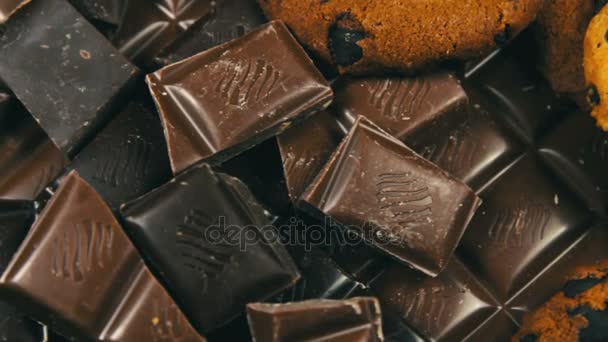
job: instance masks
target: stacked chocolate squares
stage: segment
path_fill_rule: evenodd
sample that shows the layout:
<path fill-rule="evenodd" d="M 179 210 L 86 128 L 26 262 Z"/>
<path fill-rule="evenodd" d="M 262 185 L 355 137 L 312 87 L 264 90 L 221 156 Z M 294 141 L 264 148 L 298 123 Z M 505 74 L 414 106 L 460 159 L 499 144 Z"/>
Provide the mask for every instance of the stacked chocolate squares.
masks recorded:
<path fill-rule="evenodd" d="M 572 269 L 608 258 L 608 233 L 604 227 L 608 205 L 608 138 L 566 100 L 556 97 L 520 52 L 526 49 L 525 33 L 512 44 L 482 60 L 405 77 L 396 75 L 361 78 L 337 77 L 329 69 L 314 62 L 281 21 L 266 22 L 254 0 L 31 0 L 0 3 L 0 172 L 0 339 L 11 341 L 312 341 L 510 340 L 525 316 L 557 292 Z"/>

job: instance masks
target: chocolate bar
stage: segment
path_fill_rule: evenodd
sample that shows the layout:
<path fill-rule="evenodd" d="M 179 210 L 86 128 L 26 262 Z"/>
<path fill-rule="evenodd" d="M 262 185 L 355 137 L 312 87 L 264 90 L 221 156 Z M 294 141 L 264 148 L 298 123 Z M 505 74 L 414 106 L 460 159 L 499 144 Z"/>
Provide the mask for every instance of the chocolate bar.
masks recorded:
<path fill-rule="evenodd" d="M 6 23 L 0 43 L 0 76 L 59 148 L 69 156 L 73 156 L 100 126 L 106 123 L 112 113 L 112 108 L 121 93 L 129 87 L 130 83 L 138 74 L 138 70 L 116 51 L 106 39 L 90 24 L 65 0 L 46 0 L 32 2 L 20 10 Z"/>
<path fill-rule="evenodd" d="M 51 181 L 61 173 L 66 164 L 65 158 L 61 152 L 53 143 L 24 108 L 16 101 L 11 101 L 12 103 L 4 114 L 0 114 L 0 198 L 11 199 L 34 200 Z"/>
<path fill-rule="evenodd" d="M 168 181 L 171 177 L 171 171 L 165 142 L 160 121 L 156 113 L 143 101 L 137 100 L 128 104 L 75 158 L 69 166 L 67 170 L 77 170 L 80 176 L 96 189 L 112 209 L 117 209 L 122 204 L 140 196 Z"/>
<path fill-rule="evenodd" d="M 504 119 L 504 124 L 508 127 L 524 141 L 531 143 L 537 140 L 551 128 L 551 124 L 560 121 L 566 115 L 573 112 L 574 105 L 566 97 L 560 97 L 552 91 L 548 83 L 534 68 L 534 63 L 529 56 L 523 62 L 517 55 L 517 47 L 497 53 L 481 65 L 475 68 L 468 74 L 464 84 L 473 102 L 479 104 L 497 117 Z M 532 47 L 521 47 L 522 51 L 533 49 Z"/>
<path fill-rule="evenodd" d="M 147 76 L 147 81 L 163 122 L 173 172 L 177 173 L 201 159 L 214 164 L 220 163 L 285 130 L 293 123 L 306 118 L 313 113 L 328 106 L 332 96 L 331 88 L 282 22 L 274 21 L 240 38 L 164 68 Z"/>
<path fill-rule="evenodd" d="M 282 304 L 276 304 L 254 303 L 247 305 L 247 311 L 251 332 L 255 341 L 264 342 L 315 340 L 376 341 L 384 341 L 381 323 L 381 313 L 378 301 L 371 297 L 357 297 L 351 299 L 339 301 L 335 300 L 312 300 Z"/>
<path fill-rule="evenodd" d="M 591 216 L 589 212 L 573 194 L 547 171 L 534 155 L 526 154 L 507 170 L 480 194 L 484 202 L 472 220 L 462 240 L 459 250 L 463 258 L 480 279 L 486 281 L 498 300 L 504 302 L 510 299 L 571 244 L 590 224 Z"/>
<path fill-rule="evenodd" d="M 338 145 L 343 136 L 334 117 L 327 112 L 321 112 L 303 123 L 291 128 L 277 137 L 277 142 L 281 155 L 283 171 L 289 195 L 292 201 L 297 201 L 302 194 L 318 173 Z"/>
<path fill-rule="evenodd" d="M 468 97 L 458 81 L 453 74 L 441 71 L 414 77 L 372 77 L 368 78 L 342 79 L 336 83 L 335 99 L 332 109 L 337 113 L 342 125 L 348 129 L 353 125 L 359 115 L 364 116 L 400 140 L 404 140 L 413 133 L 435 124 L 440 120 L 449 120 L 444 125 L 452 126 L 461 121 L 462 115 L 466 113 L 468 105 Z"/>
<path fill-rule="evenodd" d="M 184 339 L 190 341 L 204 341 L 193 329 L 170 297 L 147 269 L 142 260 L 103 200 L 76 172 L 72 172 L 65 179 L 34 225 L 0 279 L 0 297 L 31 317 L 45 323 L 68 338 L 73 339 L 117 341 L 144 341 Z"/>
<path fill-rule="evenodd" d="M 170 45 L 200 19 L 211 14 L 215 5 L 215 0 L 129 0 L 126 6 L 124 19 L 113 37 L 113 41 L 123 55 L 141 65 L 147 65 L 161 51 Z"/>
<path fill-rule="evenodd" d="M 501 125 L 494 114 L 489 112 L 479 103 L 477 95 L 470 101 L 468 95 L 453 74 L 443 71 L 414 77 L 383 77 L 344 79 L 337 81 L 336 100 L 332 107 L 344 127 L 350 127 L 355 119 L 356 115 L 363 115 L 400 140 L 424 157 L 467 184 L 477 191 L 483 188 L 498 172 L 504 168 L 523 152 L 524 147 L 519 138 Z"/>
<path fill-rule="evenodd" d="M 428 339 L 435 340 L 464 340 L 487 320 L 500 313 L 500 305 L 458 258 L 452 258 L 448 266 L 437 277 L 432 278 L 402 265 L 393 264 L 379 277 L 371 283 L 372 293 L 378 297 L 384 313 L 396 315 Z M 505 336 L 505 331 L 494 331 L 492 336 Z M 513 331 L 514 322 L 511 322 L 509 331 Z"/>
<path fill-rule="evenodd" d="M 468 187 L 423 158 L 363 117 L 359 117 L 349 133 L 302 197 L 302 207 L 317 215 L 326 215 L 363 236 L 364 240 L 369 241 L 376 247 L 397 259 L 433 276 L 437 275 L 446 265 L 473 214 L 481 202 Z"/>
<path fill-rule="evenodd" d="M 204 333 L 210 332 L 226 324 L 242 313 L 247 303 L 269 299 L 295 284 L 299 275 L 291 258 L 278 239 L 265 210 L 261 207 L 244 184 L 236 178 L 212 171 L 207 164 L 193 166 L 168 183 L 140 198 L 121 207 L 121 212 L 130 235 L 156 273 L 160 275 L 168 288 L 197 330 Z"/>
<path fill-rule="evenodd" d="M 191 26 L 189 30 L 182 35 L 155 59 L 156 64 L 163 66 L 177 62 L 219 45 L 238 38 L 252 31 L 261 25 L 267 22 L 265 17 L 255 0 L 223 0 L 216 3 L 214 10 L 211 14 Z"/>

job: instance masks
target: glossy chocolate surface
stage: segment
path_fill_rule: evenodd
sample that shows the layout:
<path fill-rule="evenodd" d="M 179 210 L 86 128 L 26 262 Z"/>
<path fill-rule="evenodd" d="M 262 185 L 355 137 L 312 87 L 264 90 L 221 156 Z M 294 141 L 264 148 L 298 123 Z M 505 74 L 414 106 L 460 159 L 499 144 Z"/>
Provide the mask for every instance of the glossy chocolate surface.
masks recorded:
<path fill-rule="evenodd" d="M 11 199 L 34 200 L 46 186 L 50 182 L 61 173 L 66 164 L 65 158 L 61 152 L 53 143 L 24 108 L 13 100 L 4 115 L 0 114 L 0 198 Z"/>
<path fill-rule="evenodd" d="M 54 143 L 69 156 L 73 156 L 91 136 L 97 128 L 108 120 L 112 105 L 118 100 L 117 95 L 125 89 L 138 72 L 92 25 L 65 0 L 34 1 L 16 13 L 4 27 L 3 35 L 0 41 L 0 76 L 17 97 L 32 114 Z"/>
<path fill-rule="evenodd" d="M 480 201 L 468 187 L 418 155 L 399 141 L 381 130 L 367 119 L 359 117 L 346 137 L 302 197 L 303 208 L 312 208 L 361 234 L 376 247 L 401 261 L 432 275 L 437 275 L 447 263 Z"/>
<path fill-rule="evenodd" d="M 575 112 L 547 136 L 541 143 L 539 149 L 541 157 L 568 185 L 574 191 L 582 197 L 587 205 L 605 217 L 608 213 L 608 133 L 601 131 L 595 124 L 594 120 L 585 113 Z"/>
<path fill-rule="evenodd" d="M 254 340 L 261 342 L 271 342 L 305 340 L 351 341 L 370 342 L 383 341 L 380 306 L 377 300 L 371 297 L 356 297 L 351 299 L 339 301 L 335 300 L 312 300 L 283 304 L 252 303 L 247 306 L 248 319 Z"/>
<path fill-rule="evenodd" d="M 552 264 L 547 266 L 537 277 L 505 305 L 513 317 L 521 324 L 524 314 L 537 308 L 559 291 L 563 289 L 569 277 L 580 267 L 592 267 L 608 259 L 608 249 L 605 248 L 608 244 L 608 232 L 606 224 L 600 224 L 590 227 L 565 250 L 556 257 Z"/>
<path fill-rule="evenodd" d="M 298 200 L 300 196 L 306 189 L 316 176 L 338 145 L 343 136 L 334 117 L 327 112 L 321 112 L 302 123 L 289 129 L 285 132 L 277 137 L 277 143 L 280 150 L 285 179 L 290 198 L 294 201 Z"/>
<path fill-rule="evenodd" d="M 69 166 L 69 170 L 75 169 L 90 184 L 96 189 L 112 209 L 117 209 L 122 204 L 138 197 L 168 181 L 171 177 L 171 173 L 165 140 L 157 114 L 144 103 L 137 101 L 133 101 L 126 106 L 105 128 L 98 133 L 94 140 L 79 153 Z"/>
<path fill-rule="evenodd" d="M 129 233 L 156 273 L 160 275 L 172 294 L 198 330 L 205 333 L 221 327 L 242 313 L 247 303 L 269 299 L 295 284 L 299 276 L 294 264 L 288 253 L 278 241 L 265 211 L 252 196 L 248 188 L 239 180 L 230 176 L 212 171 L 206 164 L 193 166 L 170 182 L 121 208 Z"/>
<path fill-rule="evenodd" d="M 311 114 L 326 107 L 331 100 L 332 92 L 326 81 L 282 22 L 275 21 L 236 40 L 201 53 L 190 58 L 168 66 L 146 77 L 163 122 L 173 171 L 177 172 L 202 159 L 215 163 L 224 161 L 264 140 L 285 130 L 296 120 L 303 120 Z"/>
<path fill-rule="evenodd" d="M 177 62 L 216 46 L 238 38 L 247 33 L 252 31 L 261 25 L 267 22 L 261 10 L 255 0 L 224 0 L 216 2 L 214 9 L 212 13 L 191 26 L 189 30 L 182 35 L 170 46 L 156 58 L 156 64 L 161 65 L 166 65 Z"/>
<path fill-rule="evenodd" d="M 551 126 L 572 111 L 573 105 L 568 99 L 560 97 L 552 91 L 549 85 L 535 69 L 531 56 L 524 60 L 517 55 L 518 48 L 512 48 L 500 52 L 475 69 L 468 77 L 464 84 L 472 101 L 481 105 L 496 116 L 503 119 L 505 124 L 509 127 L 524 140 L 528 142 L 533 142 L 546 133 Z"/>
<path fill-rule="evenodd" d="M 484 201 L 471 222 L 462 240 L 459 250 L 464 260 L 479 277 L 487 282 L 499 300 L 503 302 L 509 299 L 566 249 L 571 242 L 579 236 L 589 223 L 590 213 L 555 177 L 545 169 L 533 155 L 527 154 L 506 171 L 502 176 L 480 194 Z"/>
<path fill-rule="evenodd" d="M 350 277 L 337 267 L 331 258 L 318 247 L 298 245 L 289 245 L 287 247 L 301 274 L 300 280 L 292 287 L 273 299 L 273 301 L 284 303 L 293 302 L 317 298 L 330 299 L 344 299 L 352 297 L 356 295 L 364 294 L 367 290 L 366 286 Z"/>
<path fill-rule="evenodd" d="M 450 341 L 455 340 L 462 340 L 499 310 L 499 304 L 484 288 L 462 262 L 454 257 L 444 271 L 434 278 L 429 277 L 401 265 L 394 264 L 384 273 L 371 284 L 372 293 L 377 296 L 381 303 L 383 312 L 397 314 L 406 322 L 429 339 Z M 495 336 L 500 336 L 498 331 Z"/>
<path fill-rule="evenodd" d="M 0 279 L 0 292 L 3 298 L 36 319 L 46 323 L 67 337 L 113 341 L 144 340 L 173 341 L 175 336 L 183 336 L 186 341 L 202 341 L 158 282 L 154 279 L 108 207 L 97 193 L 74 172 L 68 175 L 35 224 Z"/>
<path fill-rule="evenodd" d="M 478 192 L 482 189 L 506 167 L 524 151 L 524 146 L 514 134 L 500 125 L 496 117 L 475 103 L 471 103 L 471 105 L 462 117 L 461 121 L 454 123 L 439 121 L 406 138 L 405 143 L 425 158 L 470 186 L 474 190 Z"/>
<path fill-rule="evenodd" d="M 404 77 L 360 78 L 338 80 L 335 86 L 335 100 L 332 108 L 337 114 L 343 126 L 349 129 L 356 120 L 359 115 L 364 116 L 397 138 L 403 140 L 416 131 L 421 130 L 439 120 L 450 120 L 451 123 L 458 122 L 460 115 L 466 113 L 468 99 L 467 95 L 456 78 L 450 73 L 441 71 L 415 77 Z"/>
<path fill-rule="evenodd" d="M 142 64 L 148 64 L 157 54 L 170 45 L 200 19 L 211 14 L 215 5 L 215 1 L 209 0 L 129 0 L 124 15 L 125 19 L 120 25 L 117 31 L 113 36 L 114 43 L 122 54 L 128 58 Z"/>

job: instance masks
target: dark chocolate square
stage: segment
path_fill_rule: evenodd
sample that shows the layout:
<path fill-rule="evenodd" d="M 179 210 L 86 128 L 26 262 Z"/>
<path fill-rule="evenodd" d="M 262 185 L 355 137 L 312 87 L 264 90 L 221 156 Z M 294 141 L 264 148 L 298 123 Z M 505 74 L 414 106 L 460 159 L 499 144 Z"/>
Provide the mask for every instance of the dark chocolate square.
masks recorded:
<path fill-rule="evenodd" d="M 171 171 L 161 124 L 157 114 L 143 103 L 133 101 L 126 106 L 76 157 L 67 169 L 76 169 L 81 176 L 99 192 L 112 209 L 117 209 L 121 204 L 138 197 L 168 181 L 171 177 Z"/>
<path fill-rule="evenodd" d="M 109 117 L 118 94 L 125 89 L 132 79 L 138 74 L 138 70 L 130 63 L 90 24 L 65 0 L 34 1 L 16 13 L 4 27 L 4 31 L 0 38 L 0 76 L 38 122 L 52 140 L 59 148 L 70 156 L 74 155 Z"/>
<path fill-rule="evenodd" d="M 594 120 L 588 113 L 576 112 L 549 134 L 540 144 L 539 149 L 541 157 L 564 181 L 569 187 L 583 198 L 588 206 L 603 215 L 608 215 L 608 134 L 597 127 Z"/>
<path fill-rule="evenodd" d="M 268 138 L 285 130 L 295 121 L 305 119 L 309 115 L 328 106 L 332 96 L 331 88 L 301 47 L 282 22 L 274 21 L 238 39 L 201 53 L 190 58 L 168 66 L 147 76 L 147 81 L 163 121 L 172 167 L 175 174 L 201 159 L 215 164 L 224 161 Z"/>
<path fill-rule="evenodd" d="M 255 341 L 373 341 L 383 341 L 381 309 L 377 299 L 372 297 L 356 297 L 348 300 L 331 300 L 313 299 L 304 301 L 281 304 L 259 303 L 251 303 L 247 305 L 247 315 L 251 333 Z"/>
<path fill-rule="evenodd" d="M 436 275 L 444 268 L 480 202 L 470 188 L 412 151 L 400 141 L 381 130 L 367 119 L 359 117 L 349 133 L 302 197 L 302 207 L 317 215 L 325 215 L 331 217 L 344 226 L 361 235 L 374 246 L 403 262 L 432 275 Z"/>
<path fill-rule="evenodd" d="M 371 286 L 373 294 L 377 296 L 382 305 L 382 309 L 385 314 L 395 314 L 429 340 L 461 341 L 499 311 L 499 303 L 489 295 L 487 291 L 458 258 L 452 258 L 445 270 L 436 277 L 432 278 L 402 265 L 393 264 L 389 269 L 372 282 Z"/>
<path fill-rule="evenodd" d="M 480 194 L 484 202 L 469 225 L 458 250 L 467 264 L 481 279 L 485 280 L 501 302 L 505 302 L 513 296 L 568 247 L 572 240 L 580 236 L 591 218 L 590 213 L 572 193 L 554 176 L 544 168 L 534 155 L 526 154 Z"/>
<path fill-rule="evenodd" d="M 276 238 L 276 233 L 265 211 L 255 200 L 245 185 L 237 179 L 227 175 L 213 172 L 206 164 L 193 166 L 165 185 L 120 208 L 128 231 L 144 256 L 149 259 L 151 267 L 161 276 L 168 288 L 196 328 L 202 332 L 209 332 L 226 324 L 243 312 L 247 303 L 269 299 L 295 284 L 299 276 L 294 264 L 288 253 Z"/>

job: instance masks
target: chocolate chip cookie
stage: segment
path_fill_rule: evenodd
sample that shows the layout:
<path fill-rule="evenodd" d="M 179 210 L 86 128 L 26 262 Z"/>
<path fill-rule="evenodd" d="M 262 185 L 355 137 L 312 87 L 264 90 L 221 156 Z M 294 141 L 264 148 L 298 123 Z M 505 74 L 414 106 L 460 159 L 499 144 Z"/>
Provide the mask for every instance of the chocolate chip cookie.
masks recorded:
<path fill-rule="evenodd" d="M 604 6 L 592 20 L 586 32 L 584 43 L 584 71 L 587 84 L 587 99 L 592 109 L 591 115 L 597 120 L 599 126 L 606 131 L 608 131 L 608 6 Z"/>
<path fill-rule="evenodd" d="M 465 0 L 421 1 L 375 0 L 257 0 L 268 17 L 284 20 L 301 42 L 325 61 L 337 66 L 341 73 L 371 73 L 383 70 L 410 72 L 443 60 L 471 58 L 482 55 L 498 45 L 504 44 L 534 20 L 545 0 Z"/>
<path fill-rule="evenodd" d="M 582 48 L 586 30 L 595 12 L 596 0 L 583 0 L 579 1 L 563 0 L 551 0 L 546 2 L 538 18 L 538 23 L 535 27 L 535 35 L 537 39 L 540 54 L 539 67 L 556 92 L 567 95 L 575 100 L 583 107 L 588 107 L 585 100 L 585 82 L 583 66 L 583 52 Z"/>

